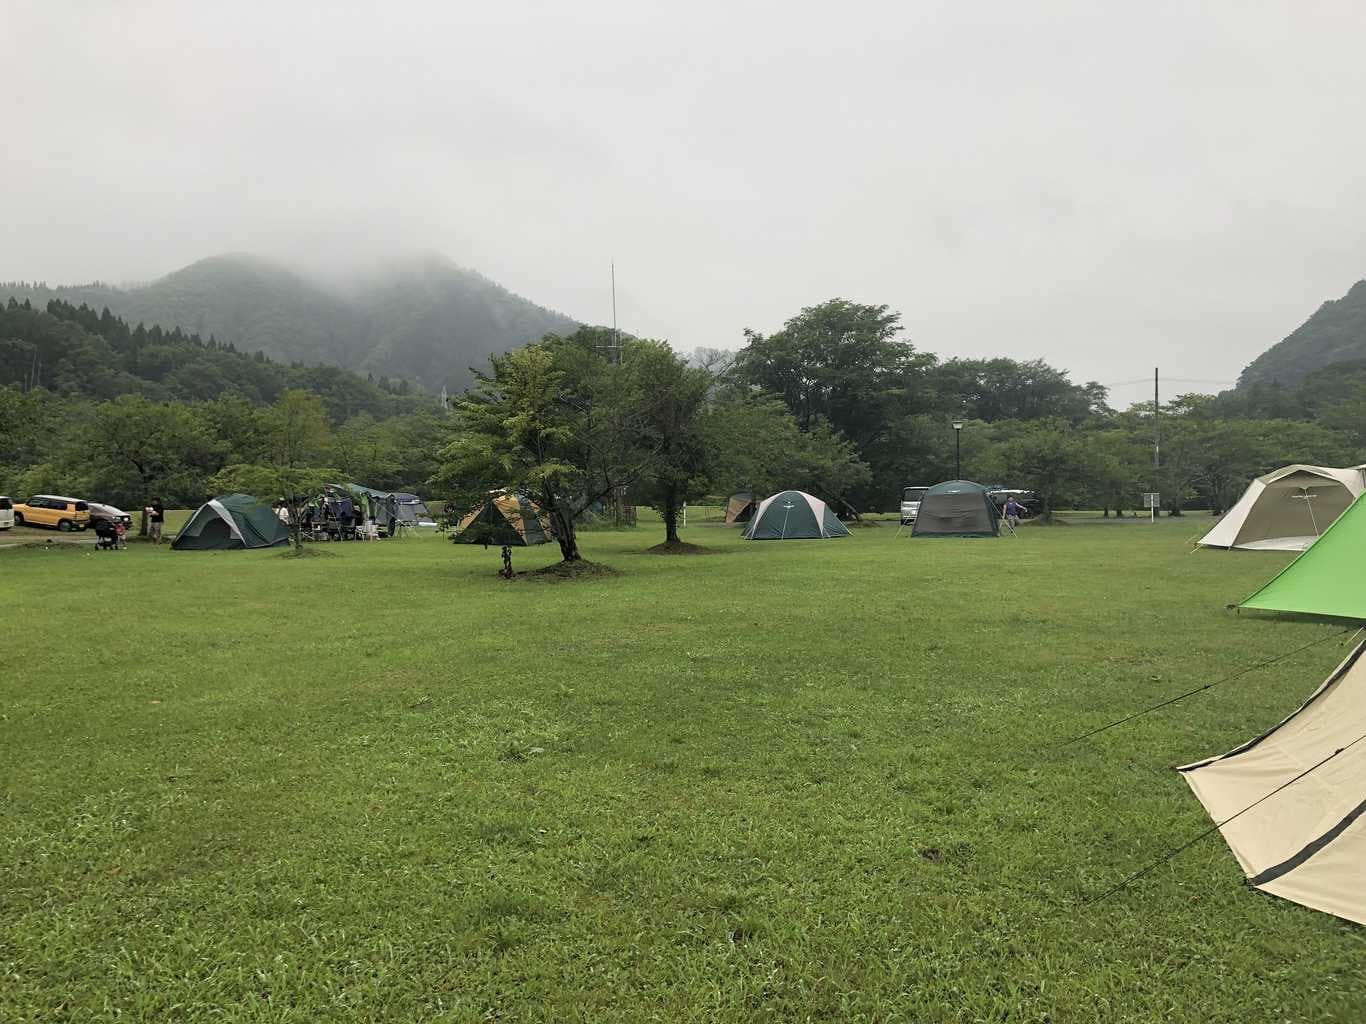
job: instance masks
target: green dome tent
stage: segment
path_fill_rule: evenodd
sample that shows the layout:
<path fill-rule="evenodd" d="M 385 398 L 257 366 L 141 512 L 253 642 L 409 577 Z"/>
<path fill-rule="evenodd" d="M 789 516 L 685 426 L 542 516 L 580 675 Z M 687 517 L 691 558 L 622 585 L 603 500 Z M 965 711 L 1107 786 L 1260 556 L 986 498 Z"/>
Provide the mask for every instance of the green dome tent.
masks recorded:
<path fill-rule="evenodd" d="M 849 536 L 849 531 L 820 499 L 799 490 L 787 490 L 769 497 L 759 504 L 743 534 L 744 539 L 752 540 L 827 539 Z"/>
<path fill-rule="evenodd" d="M 289 531 L 271 508 L 250 495 L 230 494 L 208 501 L 198 509 L 172 542 L 171 550 L 224 550 L 273 547 L 289 543 Z"/>
<path fill-rule="evenodd" d="M 956 536 L 960 537 L 999 536 L 999 512 L 987 489 L 981 485 L 970 481 L 956 480 L 937 484 L 927 490 L 921 499 L 911 536 Z"/>

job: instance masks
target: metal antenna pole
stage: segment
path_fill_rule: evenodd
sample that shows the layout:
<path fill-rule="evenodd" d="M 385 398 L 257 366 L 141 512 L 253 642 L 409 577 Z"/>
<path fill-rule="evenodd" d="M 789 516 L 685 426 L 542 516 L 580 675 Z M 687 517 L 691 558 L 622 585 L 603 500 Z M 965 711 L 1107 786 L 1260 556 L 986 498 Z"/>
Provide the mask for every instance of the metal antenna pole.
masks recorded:
<path fill-rule="evenodd" d="M 1159 369 L 1155 367 L 1154 372 L 1154 469 L 1160 468 L 1160 413 L 1159 390 Z"/>
<path fill-rule="evenodd" d="M 613 326 L 613 363 L 620 362 L 620 338 L 618 326 L 615 287 L 615 271 L 613 258 L 610 265 L 611 271 L 611 291 Z"/>

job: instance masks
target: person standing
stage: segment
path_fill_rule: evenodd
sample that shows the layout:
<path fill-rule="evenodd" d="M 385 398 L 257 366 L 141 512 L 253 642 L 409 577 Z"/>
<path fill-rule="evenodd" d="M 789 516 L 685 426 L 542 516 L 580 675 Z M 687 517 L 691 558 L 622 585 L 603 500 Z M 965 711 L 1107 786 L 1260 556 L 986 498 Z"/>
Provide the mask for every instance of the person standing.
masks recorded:
<path fill-rule="evenodd" d="M 152 542 L 161 543 L 164 520 L 164 506 L 160 497 L 154 497 L 150 505 L 149 530 L 149 535 Z"/>
<path fill-rule="evenodd" d="M 1023 510 L 1022 506 L 1017 503 L 1013 495 L 1008 498 L 1004 508 L 1004 515 L 1007 522 L 1012 529 L 1019 526 Z"/>

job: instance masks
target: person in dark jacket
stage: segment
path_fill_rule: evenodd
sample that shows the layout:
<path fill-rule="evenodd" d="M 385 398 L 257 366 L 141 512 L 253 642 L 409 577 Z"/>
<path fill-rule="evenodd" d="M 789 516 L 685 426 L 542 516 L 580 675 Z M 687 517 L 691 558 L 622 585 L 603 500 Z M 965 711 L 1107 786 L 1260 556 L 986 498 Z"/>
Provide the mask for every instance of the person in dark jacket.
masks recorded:
<path fill-rule="evenodd" d="M 161 543 L 165 511 L 162 501 L 159 497 L 154 497 L 148 507 L 149 513 L 149 538 L 155 543 Z"/>

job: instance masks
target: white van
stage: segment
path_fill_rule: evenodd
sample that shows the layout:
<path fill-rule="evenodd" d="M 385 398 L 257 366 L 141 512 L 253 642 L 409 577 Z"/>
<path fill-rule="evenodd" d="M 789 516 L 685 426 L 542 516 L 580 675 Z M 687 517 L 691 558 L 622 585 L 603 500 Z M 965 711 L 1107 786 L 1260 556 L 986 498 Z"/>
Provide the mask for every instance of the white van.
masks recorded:
<path fill-rule="evenodd" d="M 7 530 L 13 527 L 14 523 L 13 503 L 11 498 L 0 494 L 0 530 Z"/>
<path fill-rule="evenodd" d="M 900 509 L 900 520 L 902 526 L 913 524 L 917 518 L 919 506 L 924 495 L 929 488 L 925 486 L 906 486 L 903 491 Z"/>

